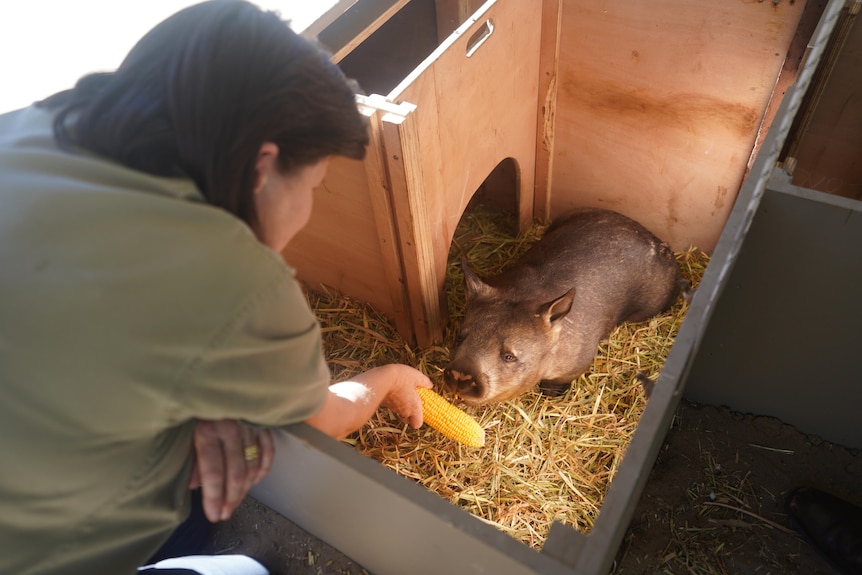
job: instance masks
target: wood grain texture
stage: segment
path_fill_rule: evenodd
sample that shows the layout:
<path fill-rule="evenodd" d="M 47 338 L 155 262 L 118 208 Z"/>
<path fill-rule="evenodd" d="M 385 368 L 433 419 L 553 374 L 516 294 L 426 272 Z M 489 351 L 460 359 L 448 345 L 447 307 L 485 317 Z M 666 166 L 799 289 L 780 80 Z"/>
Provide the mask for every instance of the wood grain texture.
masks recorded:
<path fill-rule="evenodd" d="M 384 291 L 388 293 L 392 308 L 376 307 L 390 316 L 399 332 L 405 334 L 412 334 L 412 317 L 409 307 L 409 301 L 404 282 L 403 267 L 399 245 L 399 238 L 393 215 L 394 211 L 391 194 L 391 186 L 387 169 L 383 139 L 382 114 L 373 114 L 370 122 L 371 140 L 364 163 L 369 186 L 369 196 L 375 219 L 375 224 L 384 274 Z"/>
<path fill-rule="evenodd" d="M 837 50 L 828 78 L 819 93 L 805 131 L 797 148 L 793 176 L 793 184 L 840 196 L 862 201 L 862 120 L 862 25 L 859 3 L 853 5 L 857 13 L 844 14 L 842 41 Z"/>
<path fill-rule="evenodd" d="M 404 7 L 409 0 L 394 0 L 387 6 L 366 26 L 342 46 L 333 52 L 332 59 L 335 62 L 340 62 L 344 57 L 355 49 L 360 44 L 375 32 L 396 13 Z"/>
<path fill-rule="evenodd" d="M 689 0 L 658 0 L 647 3 L 621 3 L 563 0 L 560 39 L 550 205 L 551 217 L 577 206 L 592 205 L 615 209 L 637 219 L 678 250 L 693 245 L 712 251 L 739 190 L 763 116 L 806 2 L 779 3 L 738 0 L 723 2 L 693 2 Z"/>
<path fill-rule="evenodd" d="M 411 167 L 410 193 L 405 196 L 406 203 L 395 203 L 397 224 L 403 250 L 412 250 L 416 257 L 404 257 L 409 298 L 422 298 L 427 322 L 422 340 L 435 340 L 441 332 L 446 315 L 442 298 L 448 253 L 455 229 L 468 203 L 485 179 L 501 161 L 511 157 L 516 161 L 518 174 L 517 206 L 522 227 L 532 220 L 535 167 L 536 103 L 538 95 L 538 76 L 541 11 L 532 3 L 509 0 L 487 1 L 481 9 L 406 79 L 388 95 L 389 100 L 412 102 L 418 108 L 399 129 L 412 129 L 412 136 L 400 138 L 405 154 L 404 163 Z M 490 21 L 494 27 L 491 35 L 471 57 L 466 55 L 472 36 Z M 409 229 L 413 237 L 404 234 Z"/>
<path fill-rule="evenodd" d="M 423 239 L 431 236 L 428 226 L 430 221 L 426 209 L 423 167 L 417 146 L 418 142 L 416 116 L 410 114 L 400 125 L 383 121 L 382 134 L 387 158 L 392 207 L 398 233 L 402 270 L 412 322 L 410 334 L 420 346 L 428 346 L 442 337 L 442 328 L 446 321 L 446 308 L 442 299 L 444 292 L 436 287 L 444 280 L 438 280 L 433 254 L 434 244 Z"/>
<path fill-rule="evenodd" d="M 386 237 L 387 231 L 377 222 L 380 215 L 375 213 L 375 206 L 380 206 L 379 201 L 373 199 L 365 163 L 375 161 L 374 156 L 368 156 L 364 162 L 340 158 L 333 158 L 323 184 L 315 190 L 314 205 L 309 223 L 291 242 L 283 253 L 285 260 L 297 270 L 298 278 L 315 290 L 324 285 L 368 303 L 394 319 L 404 316 L 403 303 L 399 302 L 400 293 L 391 286 L 392 270 L 386 268 L 399 260 L 393 238 L 389 243 L 381 242 L 381 237 Z"/>
<path fill-rule="evenodd" d="M 482 6 L 484 0 L 435 0 L 437 16 L 437 26 L 439 41 L 442 42 L 474 13 Z"/>
<path fill-rule="evenodd" d="M 538 98 L 537 103 L 536 168 L 534 202 L 534 215 L 538 220 L 548 221 L 550 213 L 550 192 L 553 188 L 553 174 L 552 167 L 554 140 L 555 118 L 557 103 L 557 81 L 558 77 L 561 15 L 563 0 L 542 0 L 542 14 Z"/>

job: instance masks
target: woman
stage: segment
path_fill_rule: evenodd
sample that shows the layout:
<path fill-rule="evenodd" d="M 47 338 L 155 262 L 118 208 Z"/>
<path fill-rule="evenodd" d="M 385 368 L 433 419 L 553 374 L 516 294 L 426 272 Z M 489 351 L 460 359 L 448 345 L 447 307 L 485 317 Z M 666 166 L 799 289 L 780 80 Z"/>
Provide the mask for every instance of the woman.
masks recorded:
<path fill-rule="evenodd" d="M 0 503 L 0 573 L 131 573 L 150 558 L 189 512 L 189 486 L 202 485 L 203 508 L 210 521 L 227 519 L 251 486 L 267 472 L 274 452 L 267 428 L 305 421 L 337 439 L 359 428 L 383 403 L 415 427 L 422 425 L 421 402 L 414 388 L 432 385 L 423 374 L 405 365 L 386 365 L 332 386 L 321 348 L 320 329 L 293 275 L 278 254 L 309 220 L 313 189 L 322 182 L 330 156 L 363 157 L 368 135 L 349 84 L 323 52 L 295 34 L 278 17 L 239 0 L 216 0 L 187 8 L 160 24 L 138 42 L 116 72 L 85 77 L 73 88 L 31 107 L 0 116 Z"/>

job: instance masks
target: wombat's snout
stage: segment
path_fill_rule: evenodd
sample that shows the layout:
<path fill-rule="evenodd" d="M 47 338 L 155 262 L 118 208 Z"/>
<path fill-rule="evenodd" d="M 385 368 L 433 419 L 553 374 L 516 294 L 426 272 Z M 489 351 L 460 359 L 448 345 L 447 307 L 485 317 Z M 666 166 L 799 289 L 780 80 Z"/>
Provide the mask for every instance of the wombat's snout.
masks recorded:
<path fill-rule="evenodd" d="M 471 374 L 460 371 L 454 368 L 449 367 L 444 370 L 444 379 L 447 385 L 454 391 L 467 403 L 472 403 L 481 398 L 484 394 L 484 387 Z"/>

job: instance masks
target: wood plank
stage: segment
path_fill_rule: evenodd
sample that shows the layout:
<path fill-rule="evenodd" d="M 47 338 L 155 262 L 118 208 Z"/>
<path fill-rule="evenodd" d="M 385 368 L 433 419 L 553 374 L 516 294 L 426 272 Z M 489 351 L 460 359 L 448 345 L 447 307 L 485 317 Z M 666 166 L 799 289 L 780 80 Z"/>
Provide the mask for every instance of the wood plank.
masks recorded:
<path fill-rule="evenodd" d="M 481 7 L 483 0 L 435 0 L 437 16 L 437 26 L 439 42 L 445 41 L 448 36 L 458 28 L 477 10 Z"/>
<path fill-rule="evenodd" d="M 553 185 L 553 156 L 555 117 L 557 102 L 557 81 L 558 75 L 561 15 L 563 0 L 542 0 L 542 13 L 538 99 L 537 98 L 536 169 L 534 199 L 534 213 L 536 218 L 546 222 L 550 216 L 550 191 Z"/>
<path fill-rule="evenodd" d="M 351 32 L 348 39 L 334 51 L 332 58 L 335 63 L 340 62 L 346 55 L 350 53 L 360 44 L 376 31 L 396 13 L 407 4 L 410 0 L 395 0 L 383 3 L 378 10 L 382 10 L 371 15 L 371 19 L 369 23 L 364 24 L 360 30 Z"/>
<path fill-rule="evenodd" d="M 760 124 L 806 2 L 763 2 L 744 0 L 717 3 L 686 0 L 657 0 L 647 3 L 596 3 L 589 0 L 564 0 L 561 25 L 558 94 L 554 134 L 552 216 L 577 206 L 592 205 L 615 209 L 636 218 L 679 250 L 694 244 L 708 251 L 714 247 L 739 190 Z"/>
<path fill-rule="evenodd" d="M 394 318 L 398 316 L 390 291 L 386 289 L 387 267 L 381 252 L 376 220 L 364 162 L 339 157 L 332 159 L 324 182 L 315 192 L 314 205 L 309 223 L 291 242 L 282 254 L 285 260 L 297 270 L 297 277 L 313 289 L 319 289 L 323 284 L 374 306 L 377 310 Z"/>
<path fill-rule="evenodd" d="M 381 130 L 387 161 L 392 204 L 396 224 L 403 267 L 403 276 L 407 291 L 412 324 L 412 337 L 421 348 L 430 345 L 442 337 L 442 329 L 446 319 L 446 307 L 441 302 L 442 292 L 436 290 L 443 280 L 437 278 L 438 269 L 433 265 L 433 244 L 423 240 L 431 235 L 428 225 L 429 219 L 426 210 L 423 168 L 417 149 L 416 116 L 411 114 L 398 123 L 383 121 Z"/>
<path fill-rule="evenodd" d="M 418 105 L 411 119 L 415 132 L 416 173 L 421 173 L 421 181 L 410 195 L 409 217 L 428 219 L 422 226 L 428 233 L 411 238 L 415 245 L 431 246 L 428 260 L 416 259 L 413 264 L 431 266 L 432 270 L 414 268 L 405 260 L 405 274 L 418 280 L 421 289 L 410 288 L 410 297 L 424 297 L 426 310 L 443 304 L 439 313 L 429 311 L 429 318 L 445 319 L 445 305 L 442 301 L 448 253 L 456 227 L 470 199 L 497 165 L 506 158 L 513 158 L 517 164 L 519 185 L 513 193 L 517 202 L 520 222 L 524 225 L 532 220 L 535 161 L 536 102 L 538 91 L 538 74 L 541 13 L 532 4 L 513 0 L 490 0 L 406 79 L 386 96 L 393 101 L 406 101 Z M 479 41 L 474 35 L 488 29 L 489 20 L 494 30 L 472 56 L 467 57 L 468 45 Z M 429 324 L 430 334 L 440 334 L 443 327 Z M 398 214 L 399 231 L 408 215 Z M 425 281 L 435 281 L 433 286 L 426 285 Z M 402 235 L 402 250 L 406 241 Z"/>
<path fill-rule="evenodd" d="M 808 188 L 862 201 L 862 164 L 859 160 L 862 156 L 862 23 L 858 20 L 862 1 L 850 4 L 836 33 L 844 33 L 844 38 L 838 39 L 834 61 L 822 63 L 832 68 L 824 86 L 814 87 L 820 89 L 804 133 L 795 151 L 796 156 L 793 165 L 793 183 Z"/>
<path fill-rule="evenodd" d="M 535 172 L 535 140 L 541 12 L 533 4 L 509 0 L 486 3 L 452 39 L 452 46 L 440 52 L 433 65 L 436 69 L 434 86 L 437 108 L 437 118 L 426 118 L 426 129 L 420 132 L 420 145 L 423 153 L 435 148 L 437 157 L 423 158 L 427 172 L 439 178 L 429 198 L 436 228 L 447 234 L 439 238 L 445 254 L 464 209 L 472 196 L 497 165 L 506 158 L 513 158 L 518 166 L 519 185 L 516 191 L 520 222 L 532 221 Z M 471 57 L 465 56 L 472 36 L 481 32 L 489 20 L 495 28 L 487 40 Z M 412 81 L 400 97 L 419 103 L 429 86 Z"/>
<path fill-rule="evenodd" d="M 403 268 L 397 231 L 395 227 L 394 212 L 390 195 L 389 175 L 387 171 L 381 123 L 382 113 L 374 113 L 370 119 L 370 143 L 367 150 L 367 155 L 364 163 L 369 187 L 369 193 L 382 260 L 385 281 L 383 288 L 390 296 L 392 307 L 388 315 L 394 323 L 397 330 L 407 341 L 411 341 L 414 331 L 407 293 L 404 282 Z"/>
<path fill-rule="evenodd" d="M 812 0 L 807 2 L 805 6 L 774 90 L 773 95 L 765 112 L 754 148 L 749 161 L 748 169 L 750 169 L 756 158 L 782 103 L 784 96 L 797 80 L 800 69 L 809 53 L 811 39 L 827 5 L 827 0 Z"/>
<path fill-rule="evenodd" d="M 429 56 L 439 45 L 436 23 L 437 14 L 434 0 L 412 0 L 388 18 L 377 30 L 351 51 L 338 59 L 339 66 L 347 76 L 358 81 L 363 91 L 368 94 L 387 94 Z M 347 23 L 338 22 L 319 35 L 320 41 L 334 51 L 340 43 L 351 40 L 349 34 L 346 40 L 341 36 L 348 33 L 342 28 L 348 28 L 348 24 L 356 24 L 349 28 L 356 34 L 361 33 L 362 27 L 348 19 Z M 390 4 L 395 0 L 370 0 Z"/>

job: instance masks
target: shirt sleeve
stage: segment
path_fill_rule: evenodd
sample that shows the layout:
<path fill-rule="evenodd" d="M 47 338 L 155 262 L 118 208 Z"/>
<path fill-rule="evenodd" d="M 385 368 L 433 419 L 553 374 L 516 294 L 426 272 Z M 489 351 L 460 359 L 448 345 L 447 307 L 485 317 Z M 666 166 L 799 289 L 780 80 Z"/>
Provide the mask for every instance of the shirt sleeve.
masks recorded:
<path fill-rule="evenodd" d="M 193 365 L 190 383 L 181 392 L 187 395 L 180 400 L 200 419 L 233 418 L 254 424 L 272 426 L 285 425 L 307 419 L 321 408 L 328 392 L 330 374 L 323 352 L 320 326 L 298 284 L 290 274 L 284 274 L 282 278 L 253 297 L 224 328 Z"/>

